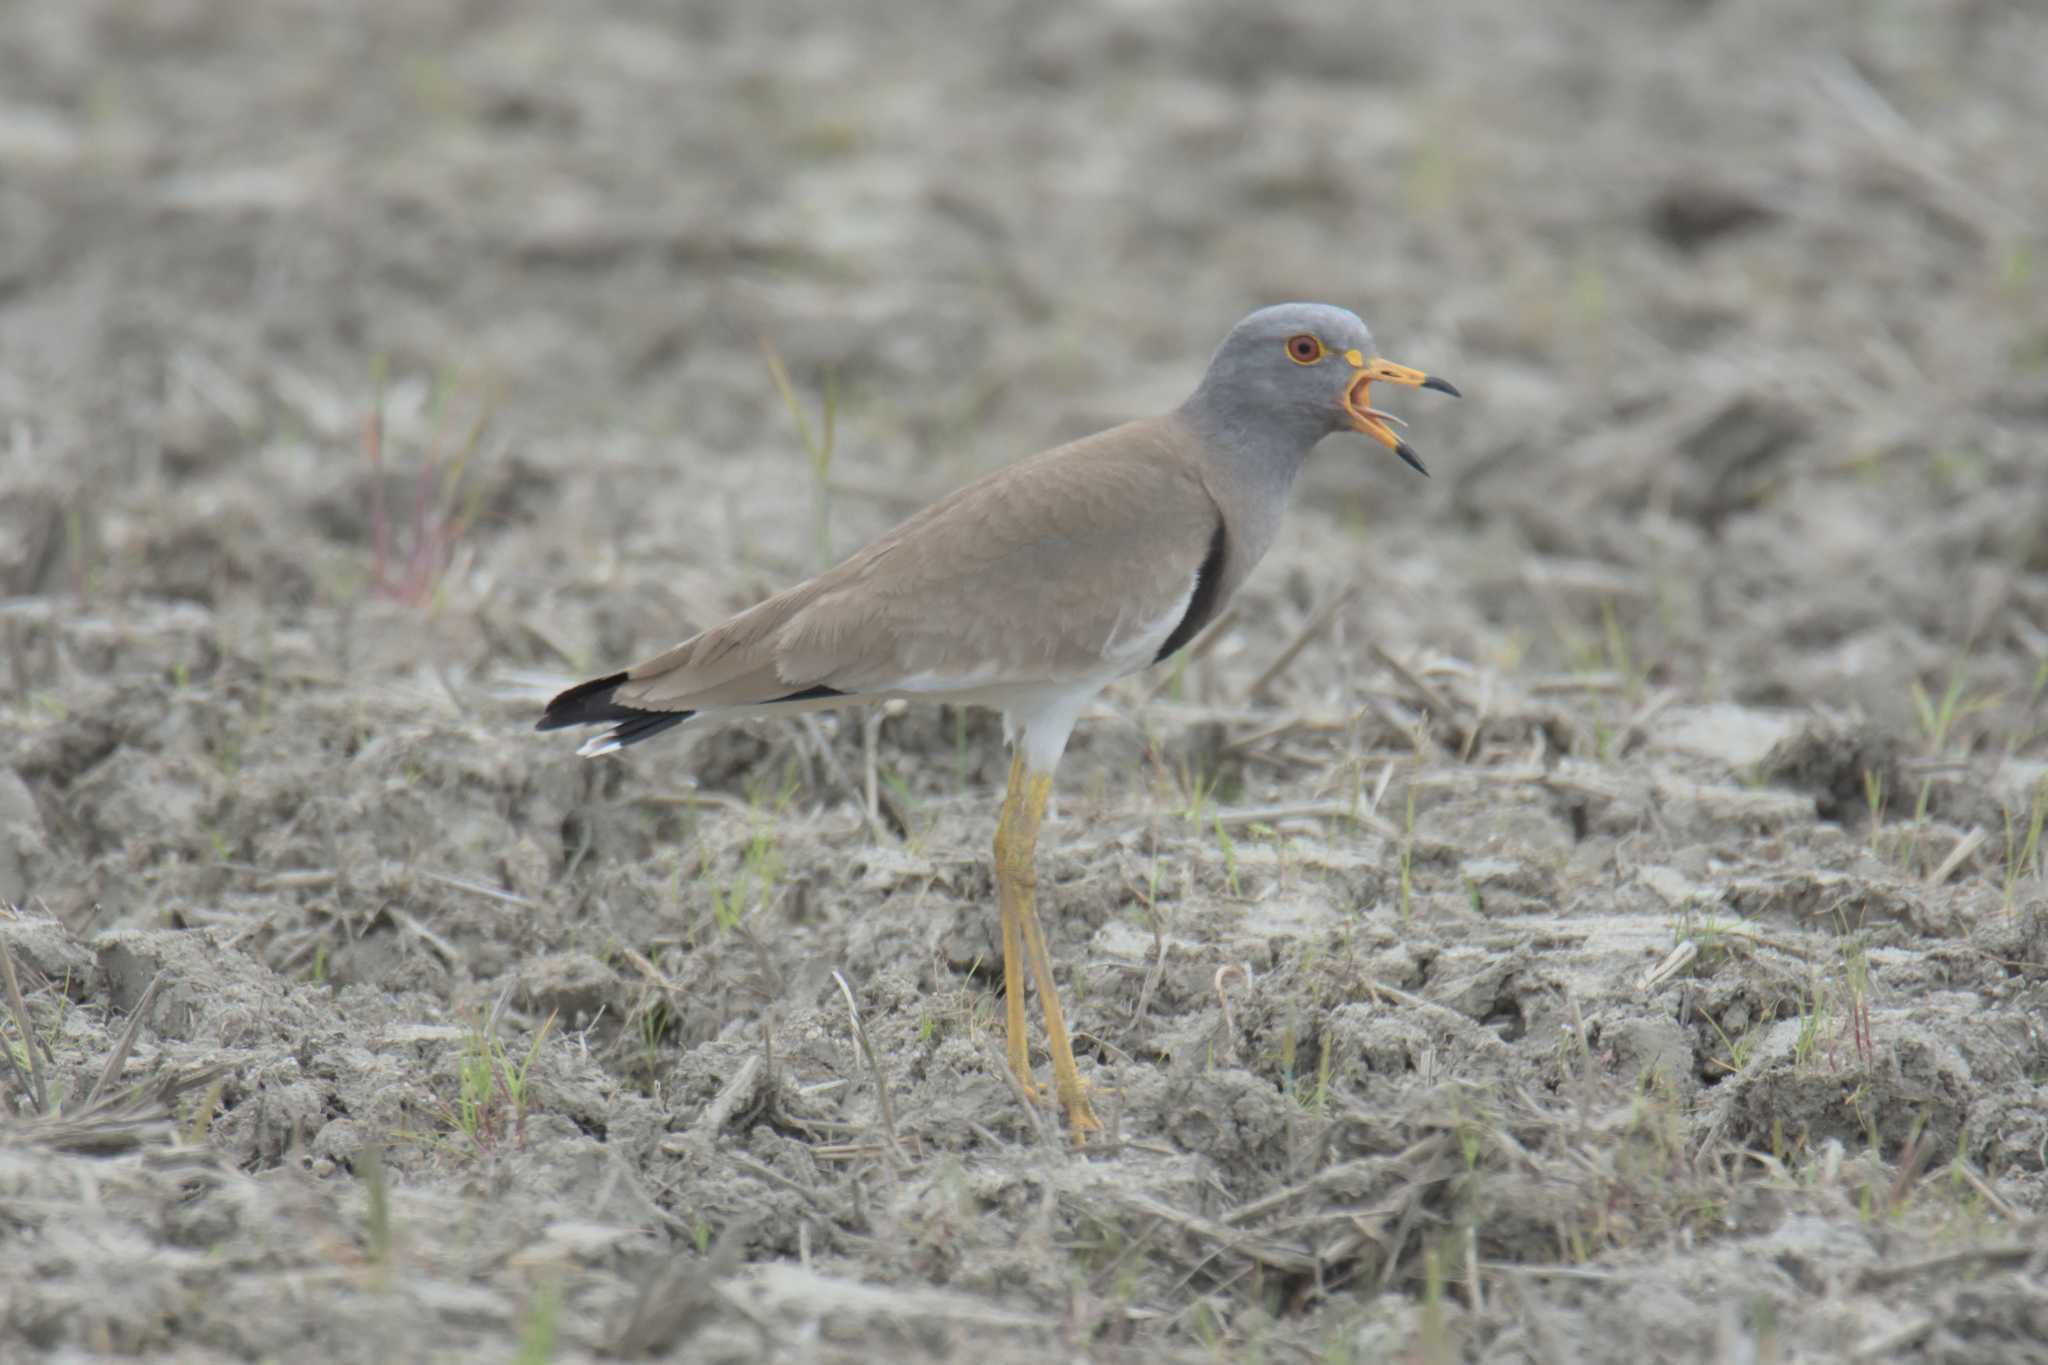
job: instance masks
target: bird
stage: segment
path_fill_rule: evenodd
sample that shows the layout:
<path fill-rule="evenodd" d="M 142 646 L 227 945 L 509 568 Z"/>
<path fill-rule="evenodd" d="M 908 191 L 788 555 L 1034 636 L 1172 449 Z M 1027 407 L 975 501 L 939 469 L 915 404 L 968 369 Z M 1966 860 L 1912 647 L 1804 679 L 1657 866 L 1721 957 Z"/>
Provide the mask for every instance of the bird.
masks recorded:
<path fill-rule="evenodd" d="M 1290 303 L 1258 308 L 1229 329 L 1189 398 L 1170 412 L 1127 422 L 995 469 L 918 512 L 842 562 L 630 667 L 574 685 L 547 702 L 538 730 L 606 726 L 577 751 L 595 757 L 638 745 L 678 725 L 863 705 L 894 699 L 976 705 L 1001 711 L 1012 757 L 994 836 L 993 865 L 1001 925 L 1008 1065 L 1029 1097 L 1044 1100 L 1031 1075 L 1023 973 L 1028 962 L 1039 998 L 1057 1098 L 1076 1142 L 1101 1128 L 1073 1053 L 1037 906 L 1036 847 L 1058 765 L 1082 709 L 1111 682 L 1171 658 L 1213 620 L 1277 539 L 1289 491 L 1311 448 L 1345 429 L 1369 436 L 1426 477 L 1423 461 L 1393 427 L 1406 424 L 1367 401 L 1373 382 L 1460 394 L 1447 380 L 1380 358 L 1366 324 L 1353 312 L 1330 304 Z"/>

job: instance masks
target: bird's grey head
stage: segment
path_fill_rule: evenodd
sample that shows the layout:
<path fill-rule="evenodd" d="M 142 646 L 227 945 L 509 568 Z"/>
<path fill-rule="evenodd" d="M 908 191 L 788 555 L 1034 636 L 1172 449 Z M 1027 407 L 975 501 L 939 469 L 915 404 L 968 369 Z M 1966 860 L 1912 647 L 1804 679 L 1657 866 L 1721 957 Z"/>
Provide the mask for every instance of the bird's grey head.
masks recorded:
<path fill-rule="evenodd" d="M 1214 442 L 1236 449 L 1269 450 L 1296 463 L 1323 436 L 1348 428 L 1374 437 L 1419 471 L 1426 473 L 1416 455 L 1387 423 L 1398 420 L 1369 406 L 1367 391 L 1371 381 L 1430 388 L 1456 395 L 1458 391 L 1448 382 L 1379 358 L 1366 323 L 1347 309 L 1318 303 L 1287 303 L 1259 309 L 1238 322 L 1217 350 L 1199 387 L 1181 413 Z"/>

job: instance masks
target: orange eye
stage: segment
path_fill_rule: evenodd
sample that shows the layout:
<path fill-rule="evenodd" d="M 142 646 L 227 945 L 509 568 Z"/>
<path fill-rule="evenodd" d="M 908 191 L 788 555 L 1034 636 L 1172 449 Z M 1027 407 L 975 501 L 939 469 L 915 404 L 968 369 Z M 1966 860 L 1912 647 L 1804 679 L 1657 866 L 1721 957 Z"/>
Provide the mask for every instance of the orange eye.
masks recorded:
<path fill-rule="evenodd" d="M 1324 347 L 1318 338 L 1310 334 L 1296 334 L 1286 341 L 1286 350 L 1290 359 L 1299 364 L 1306 365 L 1315 363 L 1322 359 L 1325 353 Z"/>

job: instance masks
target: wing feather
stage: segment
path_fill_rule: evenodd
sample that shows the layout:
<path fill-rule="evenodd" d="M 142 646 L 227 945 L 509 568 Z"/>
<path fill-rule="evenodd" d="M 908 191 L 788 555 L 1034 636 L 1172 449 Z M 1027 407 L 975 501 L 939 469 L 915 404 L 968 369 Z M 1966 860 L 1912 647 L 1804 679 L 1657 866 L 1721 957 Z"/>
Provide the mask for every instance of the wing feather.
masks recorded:
<path fill-rule="evenodd" d="M 1191 436 L 1170 419 L 1149 419 L 1088 437 L 994 472 L 933 504 L 846 561 L 632 668 L 613 700 L 641 711 L 694 710 L 757 704 L 817 686 L 862 695 L 1022 685 L 1114 673 L 1143 665 L 1182 620 L 1224 522 L 1202 479 Z M 1155 633 L 1148 652 L 1130 662 L 1116 643 Z"/>

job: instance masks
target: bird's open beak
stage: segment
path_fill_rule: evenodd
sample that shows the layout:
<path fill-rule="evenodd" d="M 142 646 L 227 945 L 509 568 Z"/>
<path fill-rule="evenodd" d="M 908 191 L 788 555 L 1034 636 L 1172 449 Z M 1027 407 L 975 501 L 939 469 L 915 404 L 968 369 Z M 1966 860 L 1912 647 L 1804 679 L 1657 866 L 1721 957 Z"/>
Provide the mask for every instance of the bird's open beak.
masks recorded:
<path fill-rule="evenodd" d="M 1399 418 L 1370 406 L 1368 392 L 1370 384 L 1375 381 L 1436 390 L 1454 396 L 1461 396 L 1459 390 L 1448 381 L 1377 357 L 1366 358 L 1356 350 L 1345 353 L 1344 358 L 1360 372 L 1346 390 L 1342 404 L 1355 429 L 1383 443 L 1405 462 L 1426 476 L 1428 472 L 1414 451 L 1388 424 L 1404 425 Z"/>

